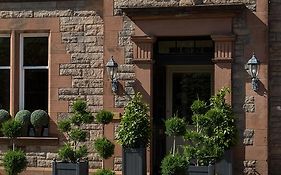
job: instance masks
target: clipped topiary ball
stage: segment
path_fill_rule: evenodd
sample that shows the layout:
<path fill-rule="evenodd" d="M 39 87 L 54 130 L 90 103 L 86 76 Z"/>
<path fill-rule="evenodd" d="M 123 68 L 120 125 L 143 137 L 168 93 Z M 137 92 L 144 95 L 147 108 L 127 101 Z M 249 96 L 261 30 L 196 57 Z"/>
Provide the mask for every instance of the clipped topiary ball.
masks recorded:
<path fill-rule="evenodd" d="M 96 121 L 101 124 L 107 124 L 111 122 L 113 118 L 113 114 L 114 115 L 112 112 L 104 110 L 102 110 L 98 112 L 96 116 Z"/>
<path fill-rule="evenodd" d="M 28 162 L 24 152 L 20 150 L 16 150 L 14 151 L 10 150 L 6 152 L 4 156 L 3 161 L 4 168 L 7 174 L 10 175 L 16 175 L 22 172 L 27 166 Z"/>
<path fill-rule="evenodd" d="M 31 112 L 27 110 L 21 110 L 18 112 L 17 113 L 15 117 L 15 120 L 22 123 L 24 127 L 25 126 L 28 126 L 30 123 Z"/>
<path fill-rule="evenodd" d="M 14 120 L 9 120 L 5 122 L 2 125 L 1 132 L 2 130 L 3 135 L 10 138 L 14 138 L 20 136 L 22 128 L 22 123 Z"/>
<path fill-rule="evenodd" d="M 115 175 L 115 173 L 108 169 L 101 169 L 97 170 L 94 174 L 93 172 L 93 175 Z"/>
<path fill-rule="evenodd" d="M 110 157 L 114 154 L 114 151 L 115 145 L 108 140 L 109 139 L 103 138 L 99 138 L 95 140 L 94 144 L 94 148 L 97 152 L 102 158 L 106 159 Z"/>
<path fill-rule="evenodd" d="M 87 107 L 87 103 L 85 101 L 81 100 L 78 100 L 73 103 L 73 107 L 72 108 L 74 112 L 82 112 L 86 111 Z"/>
<path fill-rule="evenodd" d="M 30 120 L 31 123 L 35 128 L 44 126 L 48 125 L 49 120 L 49 116 L 48 116 L 47 112 L 46 112 L 43 110 L 34 110 L 36 111 L 32 112 Z"/>
<path fill-rule="evenodd" d="M 165 121 L 166 133 L 169 136 L 183 136 L 185 134 L 186 130 L 186 124 L 184 120 L 180 118 L 176 117 L 172 117 Z"/>
<path fill-rule="evenodd" d="M 165 157 L 161 163 L 161 174 L 164 175 L 184 175 L 186 174 L 186 170 L 188 166 L 188 162 L 183 156 L 179 154 L 175 154 L 175 155 L 170 154 L 166 156 Z"/>
<path fill-rule="evenodd" d="M 7 111 L 3 109 L 1 109 L 0 112 L 0 123 L 2 123 L 10 119 L 11 117 L 8 111 Z"/>

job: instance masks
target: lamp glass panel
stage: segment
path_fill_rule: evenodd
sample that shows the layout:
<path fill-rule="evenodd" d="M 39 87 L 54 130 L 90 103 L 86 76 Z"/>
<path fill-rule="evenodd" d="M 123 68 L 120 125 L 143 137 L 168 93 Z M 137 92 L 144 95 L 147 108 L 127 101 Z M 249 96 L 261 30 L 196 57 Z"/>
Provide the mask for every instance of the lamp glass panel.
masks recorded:
<path fill-rule="evenodd" d="M 256 78 L 258 73 L 258 65 L 257 64 L 253 64 L 252 66 L 251 64 L 251 76 L 252 78 Z"/>
<path fill-rule="evenodd" d="M 110 78 L 111 80 L 113 78 L 114 70 L 113 72 L 113 67 L 107 67 L 107 71 L 108 75 Z"/>

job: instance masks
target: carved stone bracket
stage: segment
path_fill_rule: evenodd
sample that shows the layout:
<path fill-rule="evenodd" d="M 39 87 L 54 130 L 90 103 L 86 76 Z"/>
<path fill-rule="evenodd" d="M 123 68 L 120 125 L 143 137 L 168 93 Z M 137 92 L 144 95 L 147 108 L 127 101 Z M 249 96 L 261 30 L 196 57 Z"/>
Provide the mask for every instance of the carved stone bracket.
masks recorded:
<path fill-rule="evenodd" d="M 133 61 L 136 63 L 152 63 L 153 51 L 153 44 L 155 40 L 154 37 L 146 36 L 132 36 L 132 40 L 134 44 L 133 56 Z"/>
<path fill-rule="evenodd" d="M 235 36 L 233 35 L 212 35 L 211 37 L 212 39 L 215 43 L 215 48 L 214 57 L 213 61 L 216 63 L 217 62 L 230 62 L 232 61 L 233 43 L 234 39 L 235 41 Z"/>

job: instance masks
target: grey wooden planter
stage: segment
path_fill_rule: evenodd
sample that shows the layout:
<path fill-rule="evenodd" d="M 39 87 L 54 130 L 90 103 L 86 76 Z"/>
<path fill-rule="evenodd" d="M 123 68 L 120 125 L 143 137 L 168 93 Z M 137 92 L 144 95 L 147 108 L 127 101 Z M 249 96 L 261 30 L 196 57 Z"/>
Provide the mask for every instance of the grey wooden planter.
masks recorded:
<path fill-rule="evenodd" d="M 146 148 L 123 148 L 123 159 L 122 166 L 123 175 L 145 175 L 146 173 Z"/>
<path fill-rule="evenodd" d="M 215 166 L 211 165 L 207 166 L 189 166 L 188 171 L 187 169 L 188 173 L 186 174 L 191 175 L 214 175 L 215 173 Z"/>
<path fill-rule="evenodd" d="M 58 162 L 54 160 L 52 163 L 52 175 L 88 175 L 88 171 L 89 167 L 88 165 L 88 161 L 74 163 L 66 162 Z"/>

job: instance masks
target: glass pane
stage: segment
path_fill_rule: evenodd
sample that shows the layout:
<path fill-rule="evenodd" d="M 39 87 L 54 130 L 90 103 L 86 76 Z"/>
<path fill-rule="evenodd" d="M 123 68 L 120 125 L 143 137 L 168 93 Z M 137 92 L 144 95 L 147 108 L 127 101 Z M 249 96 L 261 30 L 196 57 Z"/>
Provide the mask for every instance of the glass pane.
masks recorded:
<path fill-rule="evenodd" d="M 0 66 L 10 66 L 10 38 L 8 37 L 0 37 Z"/>
<path fill-rule="evenodd" d="M 1 69 L 3 70 L 0 70 L 0 109 L 4 109 L 9 111 L 10 107 L 9 108 L 10 98 L 10 70 L 6 69 L 8 70 Z"/>
<path fill-rule="evenodd" d="M 27 70 L 29 69 L 25 70 L 25 88 L 24 97 L 25 99 L 24 104 L 24 108 L 31 111 L 38 110 L 36 109 L 48 110 L 48 71 L 47 69 L 39 70 Z"/>
<path fill-rule="evenodd" d="M 24 40 L 24 66 L 48 66 L 48 37 L 25 37 Z"/>
<path fill-rule="evenodd" d="M 184 118 L 191 124 L 191 120 L 192 112 L 190 108 L 194 100 L 198 99 L 203 100 L 207 100 L 210 98 L 211 94 L 211 77 L 210 73 L 174 73 L 173 76 L 173 104 L 172 106 L 173 110 L 173 114 L 178 113 L 179 117 Z"/>
<path fill-rule="evenodd" d="M 159 41 L 159 53 L 162 54 L 167 54 L 174 50 L 176 47 L 176 41 Z"/>

